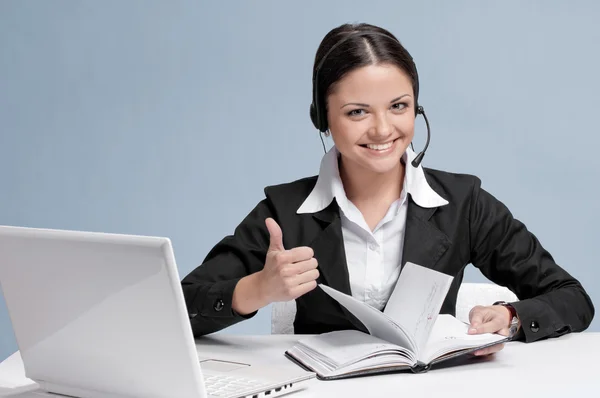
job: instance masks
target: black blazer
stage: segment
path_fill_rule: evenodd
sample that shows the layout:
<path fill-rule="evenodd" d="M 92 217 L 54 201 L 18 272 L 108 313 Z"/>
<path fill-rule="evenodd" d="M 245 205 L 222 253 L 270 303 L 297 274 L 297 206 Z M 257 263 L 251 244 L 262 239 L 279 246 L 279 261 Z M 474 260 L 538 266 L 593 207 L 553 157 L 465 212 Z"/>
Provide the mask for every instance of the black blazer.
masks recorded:
<path fill-rule="evenodd" d="M 480 187 L 480 180 L 473 176 L 425 169 L 425 175 L 431 187 L 450 204 L 436 208 L 421 208 L 409 197 L 402 265 L 408 261 L 452 275 L 454 280 L 440 312 L 454 315 L 458 290 L 463 278 L 464 267 L 471 263 L 492 281 L 513 291 L 520 300 L 513 304 L 523 325 L 519 337 L 528 342 L 586 329 L 592 321 L 594 308 L 590 298 L 580 283 L 559 266 L 525 225 L 516 219 L 502 203 Z M 266 198 L 255 207 L 235 230 L 234 234 L 226 237 L 210 251 L 203 263 L 181 281 L 194 335 L 199 336 L 214 332 L 251 317 L 256 313 L 241 317 L 232 310 L 231 305 L 234 288 L 239 279 L 263 268 L 269 243 L 269 235 L 265 225 L 265 218 L 273 217 L 282 228 L 284 247 L 311 246 L 318 261 L 320 276 L 318 281 L 347 294 L 351 294 L 339 213 L 335 198 L 329 207 L 315 214 L 296 214 L 297 210 L 313 189 L 317 180 L 315 176 L 289 183 L 265 188 Z M 297 312 L 294 324 L 295 333 L 320 333 L 343 329 L 367 330 L 362 323 L 320 289 L 316 289 L 296 299 Z"/>

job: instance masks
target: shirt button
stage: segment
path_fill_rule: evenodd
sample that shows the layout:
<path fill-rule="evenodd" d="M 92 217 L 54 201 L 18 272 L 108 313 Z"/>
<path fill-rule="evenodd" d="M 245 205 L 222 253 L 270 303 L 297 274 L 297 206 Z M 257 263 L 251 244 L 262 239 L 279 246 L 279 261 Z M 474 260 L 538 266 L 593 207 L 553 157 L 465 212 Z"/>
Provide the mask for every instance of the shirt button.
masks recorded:
<path fill-rule="evenodd" d="M 378 248 L 376 244 L 372 242 L 371 241 L 368 245 L 369 250 L 376 252 L 378 251 Z"/>
<path fill-rule="evenodd" d="M 223 300 L 220 299 L 216 301 L 213 308 L 214 308 L 214 310 L 218 312 L 222 310 L 224 308 L 224 304 Z"/>
<path fill-rule="evenodd" d="M 198 316 L 198 311 L 196 310 L 192 310 L 188 313 L 189 319 L 193 319 Z"/>
<path fill-rule="evenodd" d="M 537 321 L 532 321 L 530 324 L 530 329 L 533 333 L 537 333 L 539 330 L 539 325 Z"/>

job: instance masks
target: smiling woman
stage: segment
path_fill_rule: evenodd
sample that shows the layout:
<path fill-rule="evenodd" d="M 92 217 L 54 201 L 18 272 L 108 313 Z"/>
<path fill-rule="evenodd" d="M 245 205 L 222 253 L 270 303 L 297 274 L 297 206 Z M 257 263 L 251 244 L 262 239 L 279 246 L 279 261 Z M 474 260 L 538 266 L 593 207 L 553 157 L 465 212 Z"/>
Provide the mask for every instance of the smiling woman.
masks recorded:
<path fill-rule="evenodd" d="M 411 82 L 404 72 L 394 65 L 384 64 L 377 64 L 361 67 L 351 72 L 342 78 L 328 96 L 327 101 L 329 131 L 337 149 L 341 154 L 339 163 L 340 173 L 347 198 L 361 211 L 371 231 L 379 223 L 393 202 L 399 198 L 402 190 L 406 164 L 400 160 L 413 139 L 415 118 L 413 92 Z M 371 200 L 375 193 L 378 201 Z"/>
<path fill-rule="evenodd" d="M 264 189 L 266 196 L 239 225 L 231 236 L 227 236 L 212 249 L 202 264 L 183 279 L 182 283 L 194 333 L 200 335 L 213 332 L 254 316 L 257 310 L 273 302 L 296 300 L 297 310 L 294 325 L 296 333 L 320 333 L 345 329 L 365 329 L 361 324 L 320 289 L 315 289 L 317 283 L 328 285 L 380 310 L 384 309 L 405 263 L 411 262 L 449 274 L 455 278 L 440 312 L 454 315 L 458 291 L 466 265 L 472 264 L 492 281 L 513 291 L 520 300 L 513 303 L 483 303 L 470 311 L 471 333 L 495 332 L 506 335 L 517 330 L 515 338 L 530 342 L 586 329 L 593 318 L 594 308 L 588 295 L 580 283 L 554 261 L 535 236 L 498 200 L 483 189 L 478 177 L 425 168 L 421 165 L 422 153 L 417 155 L 411 150 L 416 115 L 425 114 L 418 103 L 419 85 L 417 70 L 410 54 L 390 32 L 369 24 L 346 24 L 332 30 L 324 38 L 317 51 L 313 71 L 313 101 L 310 108 L 311 119 L 321 134 L 331 134 L 335 145 L 323 158 L 318 175 Z M 488 354 L 503 348 L 499 344 L 477 353 Z"/>

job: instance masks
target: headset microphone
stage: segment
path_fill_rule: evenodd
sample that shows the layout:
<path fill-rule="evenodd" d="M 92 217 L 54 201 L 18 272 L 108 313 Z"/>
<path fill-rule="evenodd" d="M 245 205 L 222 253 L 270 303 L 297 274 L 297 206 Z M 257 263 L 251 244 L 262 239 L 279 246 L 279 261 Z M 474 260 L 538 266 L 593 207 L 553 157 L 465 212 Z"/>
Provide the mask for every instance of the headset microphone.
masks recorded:
<path fill-rule="evenodd" d="M 411 163 L 414 168 L 418 167 L 423 159 L 424 156 L 427 149 L 429 145 L 430 139 L 430 126 L 426 115 L 423 107 L 422 106 L 418 106 L 417 111 L 418 114 L 422 114 L 424 118 L 426 124 L 427 130 L 427 136 L 425 146 L 423 150 L 419 153 Z"/>

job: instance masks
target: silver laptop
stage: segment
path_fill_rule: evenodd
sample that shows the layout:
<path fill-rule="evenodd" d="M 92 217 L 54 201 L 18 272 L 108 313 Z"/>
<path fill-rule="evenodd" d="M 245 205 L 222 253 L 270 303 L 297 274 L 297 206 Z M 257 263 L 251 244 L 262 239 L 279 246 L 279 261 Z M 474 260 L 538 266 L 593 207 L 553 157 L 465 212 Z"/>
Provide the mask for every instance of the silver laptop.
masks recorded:
<path fill-rule="evenodd" d="M 170 239 L 165 238 L 0 226 L 0 282 L 25 368 L 26 376 L 41 385 L 39 392 L 86 398 L 153 397 L 159 398 L 252 397 L 273 397 L 288 393 L 315 376 L 297 367 L 261 366 L 248 361 L 241 350 L 239 363 L 233 366 L 207 352 L 200 352 L 200 357 L 212 359 L 201 366 L 191 329 Z"/>

